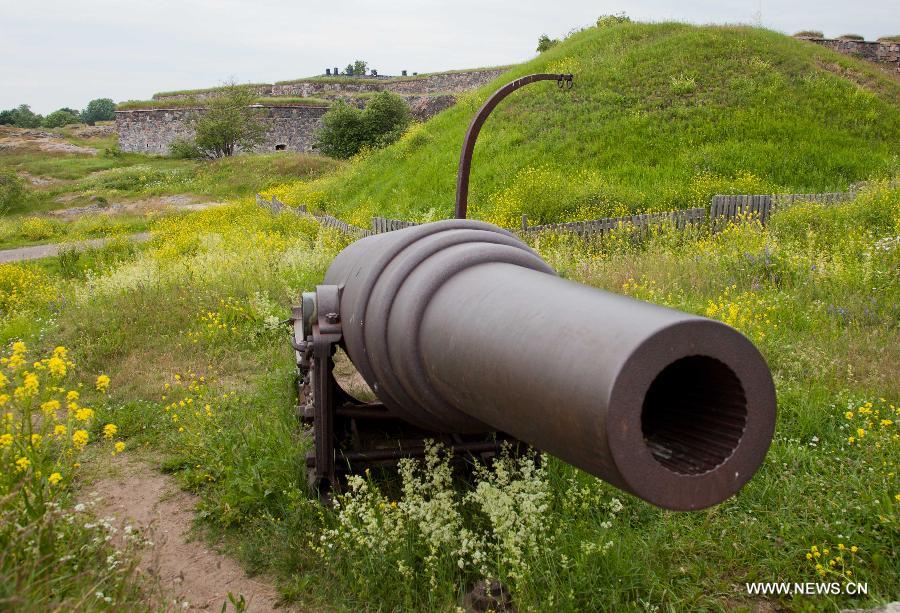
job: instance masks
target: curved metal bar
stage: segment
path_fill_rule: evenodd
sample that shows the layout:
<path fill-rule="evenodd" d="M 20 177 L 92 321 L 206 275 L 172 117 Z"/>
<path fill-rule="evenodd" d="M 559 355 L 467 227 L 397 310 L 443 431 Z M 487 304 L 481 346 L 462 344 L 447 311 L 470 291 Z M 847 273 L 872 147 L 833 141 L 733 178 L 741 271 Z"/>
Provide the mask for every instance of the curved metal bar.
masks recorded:
<path fill-rule="evenodd" d="M 566 81 L 571 89 L 573 82 L 573 74 L 536 73 L 519 78 L 507 84 L 492 94 L 482 106 L 469 125 L 463 144 L 458 171 L 455 215 L 456 219 L 465 219 L 467 214 L 469 179 L 472 159 L 475 143 L 482 126 L 489 115 L 501 100 L 514 91 L 530 83 L 545 80 L 556 80 L 561 89 Z"/>

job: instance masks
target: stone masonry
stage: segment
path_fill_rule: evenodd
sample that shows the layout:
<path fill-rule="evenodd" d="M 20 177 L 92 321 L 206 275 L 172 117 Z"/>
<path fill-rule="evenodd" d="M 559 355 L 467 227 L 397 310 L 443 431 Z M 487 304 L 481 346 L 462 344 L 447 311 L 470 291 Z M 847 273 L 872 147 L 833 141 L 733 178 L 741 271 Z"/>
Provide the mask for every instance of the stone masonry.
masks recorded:
<path fill-rule="evenodd" d="M 262 119 L 268 128 L 264 143 L 255 150 L 259 152 L 283 150 L 310 152 L 323 117 L 329 107 L 313 105 L 278 105 L 277 97 L 323 98 L 330 101 L 339 100 L 361 108 L 367 103 L 366 95 L 381 91 L 392 91 L 401 96 L 409 106 L 414 120 L 423 121 L 454 105 L 458 94 L 484 85 L 500 75 L 507 68 L 493 68 L 407 77 L 387 78 L 383 77 L 373 78 L 322 77 L 281 84 L 253 86 L 259 97 L 273 97 L 271 103 L 256 105 L 261 109 Z M 204 110 L 200 106 L 193 108 L 159 108 L 116 111 L 116 127 L 119 138 L 119 146 L 123 151 L 159 154 L 167 154 L 169 145 L 176 138 L 192 138 L 191 118 Z M 191 93 L 157 94 L 153 99 L 158 101 L 191 99 L 201 101 L 217 94 L 214 90 Z"/>
<path fill-rule="evenodd" d="M 798 37 L 843 53 L 855 56 L 869 61 L 893 65 L 898 72 L 900 72 L 900 43 L 896 42 L 876 41 L 864 41 L 848 39 L 833 39 L 806 37 Z"/>
<path fill-rule="evenodd" d="M 123 151 L 159 154 L 167 154 L 170 142 L 178 138 L 191 138 L 194 134 L 191 124 L 192 117 L 203 112 L 202 108 L 178 108 L 116 111 L 116 127 L 119 137 L 119 146 Z M 264 142 L 254 150 L 260 152 L 275 151 L 280 149 L 305 152 L 311 152 L 315 134 L 321 124 L 322 117 L 329 108 L 324 106 L 259 106 L 263 121 L 267 127 Z"/>

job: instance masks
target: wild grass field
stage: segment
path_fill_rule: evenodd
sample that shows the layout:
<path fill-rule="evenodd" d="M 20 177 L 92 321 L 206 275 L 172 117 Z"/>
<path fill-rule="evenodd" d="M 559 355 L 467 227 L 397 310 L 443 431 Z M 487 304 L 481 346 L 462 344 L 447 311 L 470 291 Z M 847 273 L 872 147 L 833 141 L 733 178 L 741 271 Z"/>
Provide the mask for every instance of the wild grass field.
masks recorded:
<path fill-rule="evenodd" d="M 466 120 L 486 92 L 412 130 L 396 145 L 343 164 L 301 155 L 244 156 L 218 162 L 184 162 L 144 156 L 51 154 L 19 149 L 0 154 L 0 166 L 66 182 L 29 186 L 25 203 L 1 222 L 47 221 L 60 193 L 86 204 L 95 195 L 113 202 L 184 193 L 229 201 L 198 212 L 154 215 L 142 221 L 153 237 L 140 247 L 117 239 L 104 247 L 26 264 L 0 264 L 0 515 L 0 607 L 20 610 L 128 610 L 146 607 L 145 588 L 135 570 L 138 552 L 152 546 L 138 533 L 125 538 L 79 501 L 82 490 L 126 454 L 163 469 L 200 498 L 196 522 L 205 537 L 278 586 L 286 605 L 339 610 L 456 610 L 473 584 L 484 577 L 502 581 L 520 611 L 834 610 L 872 605 L 898 599 L 900 343 L 900 189 L 882 180 L 895 174 L 898 115 L 895 85 L 857 63 L 762 30 L 638 24 L 587 30 L 511 73 L 510 77 L 581 55 L 579 92 L 606 91 L 605 113 L 583 121 L 574 101 L 550 139 L 533 116 L 570 93 L 525 89 L 491 120 L 476 155 L 473 198 L 479 216 L 509 225 L 523 212 L 548 221 L 600 215 L 614 206 L 636 211 L 701 203 L 712 191 L 836 190 L 861 179 L 871 181 L 853 201 L 832 205 L 802 203 L 776 212 L 765 227 L 749 219 L 712 234 L 705 226 L 686 233 L 662 226 L 641 242 L 622 231 L 596 243 L 543 233 L 527 240 L 568 279 L 723 320 L 756 342 L 774 372 L 779 408 L 775 440 L 760 473 L 734 498 L 707 511 L 680 514 L 653 507 L 550 457 L 540 465 L 508 458 L 465 479 L 451 472 L 441 449 L 393 474 L 361 476 L 331 509 L 306 488 L 305 455 L 311 440 L 295 419 L 294 356 L 285 324 L 291 304 L 321 281 L 330 260 L 351 240 L 308 217 L 262 210 L 251 197 L 256 190 L 321 207 L 367 226 L 369 215 L 449 217 L 453 164 Z M 746 581 L 866 583 L 866 596 L 749 596 Z M 770 66 L 748 76 L 745 63 L 726 65 L 736 79 L 719 92 L 703 75 L 741 41 L 747 54 Z M 888 97 L 814 66 L 823 56 L 893 92 Z M 693 72 L 701 100 L 653 96 Z M 71 219 L 44 241 L 75 235 Z M 661 74 L 652 73 L 644 57 L 656 58 Z M 587 88 L 594 73 L 603 88 Z M 610 153 L 618 129 L 619 155 Z"/>

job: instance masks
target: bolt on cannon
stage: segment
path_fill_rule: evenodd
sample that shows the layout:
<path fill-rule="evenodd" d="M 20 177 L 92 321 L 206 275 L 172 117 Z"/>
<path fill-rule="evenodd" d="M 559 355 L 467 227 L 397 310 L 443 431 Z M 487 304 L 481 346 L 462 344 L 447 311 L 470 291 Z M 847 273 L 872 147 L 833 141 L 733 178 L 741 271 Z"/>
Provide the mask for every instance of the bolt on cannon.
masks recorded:
<path fill-rule="evenodd" d="M 504 441 L 521 442 L 558 458 L 660 507 L 691 511 L 716 504 L 735 494 L 755 473 L 763 461 L 774 432 L 777 399 L 769 369 L 756 347 L 743 335 L 723 323 L 564 280 L 530 248 L 510 232 L 484 222 L 454 218 L 363 238 L 346 247 L 330 265 L 324 281 L 294 309 L 294 341 L 301 377 L 302 416 L 312 423 L 316 444 L 307 461 L 311 486 L 323 492 L 338 487 L 347 473 L 424 454 L 425 439 L 441 440 L 457 454 L 491 455 Z M 332 373 L 332 354 L 340 345 L 379 400 L 364 404 L 340 389 Z"/>

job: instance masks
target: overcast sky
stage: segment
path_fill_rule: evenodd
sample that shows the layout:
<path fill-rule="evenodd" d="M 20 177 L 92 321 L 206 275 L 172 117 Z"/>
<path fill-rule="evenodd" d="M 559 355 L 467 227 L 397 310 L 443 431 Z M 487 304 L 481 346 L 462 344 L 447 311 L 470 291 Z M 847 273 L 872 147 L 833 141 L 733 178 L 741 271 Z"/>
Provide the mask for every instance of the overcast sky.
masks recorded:
<path fill-rule="evenodd" d="M 540 33 L 558 37 L 575 28 L 593 23 L 598 15 L 622 12 L 641 22 L 674 20 L 696 23 L 756 23 L 788 34 L 800 29 L 822 29 L 827 36 L 858 32 L 870 39 L 900 32 L 900 11 L 897 0 L 842 1 L 838 0 L 802 0 L 778 2 L 771 0 L 451 0 L 337 0 L 311 3 L 300 0 L 78 0 L 0 0 L 0 110 L 26 102 L 37 112 L 46 113 L 63 106 L 82 108 L 92 98 L 147 99 L 156 91 L 213 86 L 231 78 L 239 82 L 270 82 L 323 73 L 326 67 L 342 67 L 359 57 L 384 74 L 399 74 L 401 70 L 424 72 L 519 62 L 531 58 Z"/>

